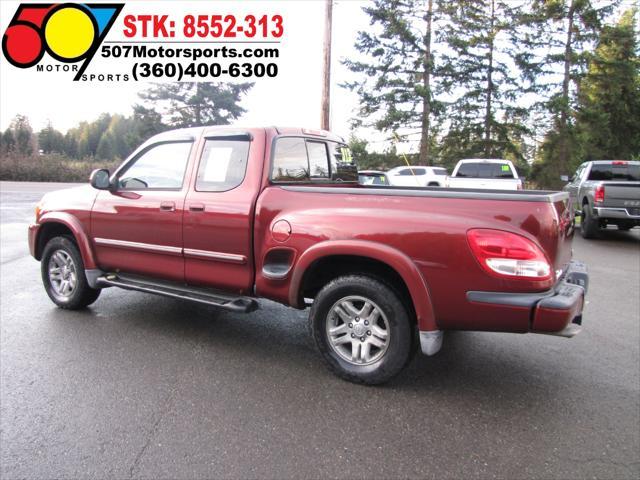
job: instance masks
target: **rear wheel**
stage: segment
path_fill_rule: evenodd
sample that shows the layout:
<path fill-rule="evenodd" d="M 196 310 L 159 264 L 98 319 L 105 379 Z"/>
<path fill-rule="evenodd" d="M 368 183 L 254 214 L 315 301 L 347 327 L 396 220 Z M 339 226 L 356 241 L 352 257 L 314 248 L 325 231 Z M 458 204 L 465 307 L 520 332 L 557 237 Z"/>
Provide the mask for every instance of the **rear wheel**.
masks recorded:
<path fill-rule="evenodd" d="M 397 293 L 383 282 L 373 278 L 353 275 L 341 277 L 330 282 L 316 296 L 310 314 L 310 328 L 318 349 L 329 369 L 341 377 L 352 382 L 368 384 L 379 384 L 387 381 L 397 374 L 410 360 L 412 349 L 412 328 L 411 317 Z"/>
<path fill-rule="evenodd" d="M 593 217 L 589 205 L 585 203 L 582 208 L 581 223 L 581 233 L 582 237 L 586 239 L 590 239 L 595 238 L 598 234 L 600 229 L 598 219 Z"/>
<path fill-rule="evenodd" d="M 46 292 L 52 301 L 61 308 L 73 310 L 83 308 L 95 302 L 100 294 L 101 290 L 91 288 L 88 284 L 84 271 L 84 265 L 79 250 L 73 241 L 66 237 L 58 236 L 49 240 L 44 249 L 41 261 L 41 273 Z"/>

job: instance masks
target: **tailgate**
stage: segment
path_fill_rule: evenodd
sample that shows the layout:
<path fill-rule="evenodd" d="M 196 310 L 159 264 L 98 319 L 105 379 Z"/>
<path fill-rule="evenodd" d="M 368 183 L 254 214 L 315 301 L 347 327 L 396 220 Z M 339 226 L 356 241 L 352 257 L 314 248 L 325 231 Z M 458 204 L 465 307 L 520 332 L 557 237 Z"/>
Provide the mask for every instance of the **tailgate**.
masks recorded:
<path fill-rule="evenodd" d="M 604 203 L 600 206 L 614 208 L 636 208 L 640 207 L 640 182 L 604 182 L 605 198 Z"/>
<path fill-rule="evenodd" d="M 552 204 L 551 204 L 555 212 L 555 220 L 553 224 L 551 233 L 546 241 L 548 245 L 543 245 L 549 257 L 557 272 L 560 270 L 565 270 L 571 259 L 572 255 L 572 241 L 574 232 L 575 220 L 575 213 L 567 195 L 555 198 Z"/>

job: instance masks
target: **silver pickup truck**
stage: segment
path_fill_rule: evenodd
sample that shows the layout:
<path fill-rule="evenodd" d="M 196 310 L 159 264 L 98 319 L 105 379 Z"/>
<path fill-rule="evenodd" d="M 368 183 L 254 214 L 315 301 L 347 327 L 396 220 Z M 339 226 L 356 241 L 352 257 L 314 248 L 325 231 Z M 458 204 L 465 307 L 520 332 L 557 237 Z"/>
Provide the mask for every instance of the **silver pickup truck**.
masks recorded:
<path fill-rule="evenodd" d="M 581 215 L 581 233 L 584 238 L 593 238 L 597 236 L 600 230 L 608 225 L 615 225 L 621 230 L 627 230 L 640 225 L 640 161 L 600 160 L 586 162 L 581 164 L 572 178 L 560 177 L 565 181 L 570 181 L 564 188 L 569 194 L 577 214 Z"/>

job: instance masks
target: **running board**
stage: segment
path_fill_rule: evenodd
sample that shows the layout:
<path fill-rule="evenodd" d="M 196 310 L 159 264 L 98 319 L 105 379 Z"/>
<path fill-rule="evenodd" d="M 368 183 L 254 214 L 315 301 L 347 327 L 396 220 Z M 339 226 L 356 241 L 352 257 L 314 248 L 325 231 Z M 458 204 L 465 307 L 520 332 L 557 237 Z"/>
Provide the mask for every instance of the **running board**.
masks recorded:
<path fill-rule="evenodd" d="M 194 302 L 213 306 L 240 313 L 248 313 L 256 310 L 259 306 L 258 302 L 254 299 L 242 296 L 237 296 L 209 289 L 188 286 L 172 282 L 145 278 L 140 276 L 109 273 L 97 278 L 96 283 L 98 287 L 114 286 L 124 289 L 145 292 L 173 298 L 177 298 Z"/>

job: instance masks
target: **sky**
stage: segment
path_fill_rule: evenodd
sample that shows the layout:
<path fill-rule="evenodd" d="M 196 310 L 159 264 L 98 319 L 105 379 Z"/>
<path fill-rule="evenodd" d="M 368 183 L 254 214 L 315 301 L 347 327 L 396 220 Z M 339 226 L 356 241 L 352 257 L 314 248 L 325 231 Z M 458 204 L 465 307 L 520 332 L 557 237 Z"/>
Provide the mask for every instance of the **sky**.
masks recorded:
<path fill-rule="evenodd" d="M 106 40 L 126 39 L 122 34 L 122 17 L 129 13 L 168 13 L 180 19 L 183 14 L 194 14 L 220 12 L 282 14 L 285 24 L 285 34 L 280 45 L 279 73 L 276 79 L 257 79 L 254 86 L 240 103 L 248 112 L 235 123 L 248 126 L 282 125 L 318 128 L 320 121 L 324 4 L 323 0 L 291 1 L 230 1 L 182 2 L 160 1 L 149 2 L 126 0 L 124 9 Z M 17 113 L 27 115 L 35 131 L 45 127 L 50 120 L 54 127 L 64 132 L 82 121 L 95 119 L 103 112 L 131 115 L 133 103 L 141 103 L 137 93 L 150 85 L 142 82 L 97 83 L 73 82 L 70 74 L 54 74 L 36 73 L 31 69 L 19 69 L 10 65 L 2 55 L 0 61 L 0 129 L 5 130 Z M 339 82 L 352 78 L 352 74 L 339 61 L 357 54 L 354 45 L 358 31 L 368 28 L 368 19 L 361 8 L 368 2 L 356 0 L 338 0 L 334 2 L 333 21 L 331 112 L 331 130 L 347 138 L 350 132 L 349 120 L 355 115 L 358 101 L 356 95 L 338 86 Z M 1 0 L 0 5 L 0 29 L 4 32 L 20 2 Z M 44 63 L 56 63 L 45 55 Z M 94 67 L 95 58 L 87 73 Z M 368 132 L 376 137 L 382 134 Z"/>

